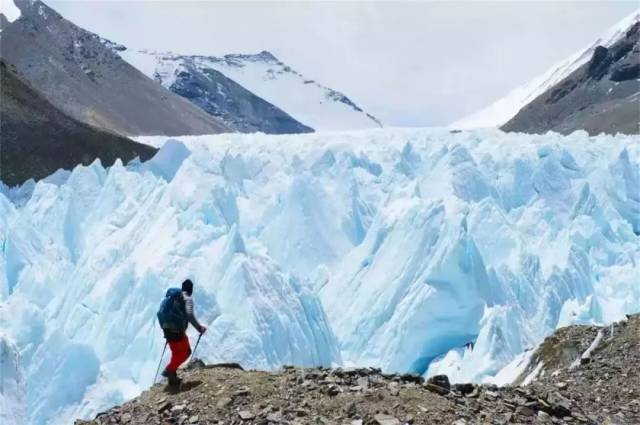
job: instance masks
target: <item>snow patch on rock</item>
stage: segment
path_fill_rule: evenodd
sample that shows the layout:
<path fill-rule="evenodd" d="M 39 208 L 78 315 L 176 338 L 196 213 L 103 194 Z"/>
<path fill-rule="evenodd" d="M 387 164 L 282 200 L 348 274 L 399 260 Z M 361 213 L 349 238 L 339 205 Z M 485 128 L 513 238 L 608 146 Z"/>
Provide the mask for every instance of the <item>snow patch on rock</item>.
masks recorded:
<path fill-rule="evenodd" d="M 0 14 L 3 14 L 6 18 L 9 23 L 13 22 L 21 16 L 21 12 L 19 8 L 15 5 L 14 0 L 2 0 L 0 3 Z M 1 28 L 0 31 L 1 33 Z"/>

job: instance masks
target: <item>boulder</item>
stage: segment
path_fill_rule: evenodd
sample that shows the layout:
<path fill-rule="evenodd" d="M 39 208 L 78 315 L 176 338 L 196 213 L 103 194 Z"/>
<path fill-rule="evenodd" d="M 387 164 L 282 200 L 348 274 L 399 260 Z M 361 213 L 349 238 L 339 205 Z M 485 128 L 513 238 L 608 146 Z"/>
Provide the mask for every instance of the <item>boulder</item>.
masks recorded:
<path fill-rule="evenodd" d="M 427 379 L 427 384 L 434 385 L 442 388 L 446 390 L 446 392 L 450 392 L 451 386 L 448 378 L 447 375 L 435 375 Z"/>

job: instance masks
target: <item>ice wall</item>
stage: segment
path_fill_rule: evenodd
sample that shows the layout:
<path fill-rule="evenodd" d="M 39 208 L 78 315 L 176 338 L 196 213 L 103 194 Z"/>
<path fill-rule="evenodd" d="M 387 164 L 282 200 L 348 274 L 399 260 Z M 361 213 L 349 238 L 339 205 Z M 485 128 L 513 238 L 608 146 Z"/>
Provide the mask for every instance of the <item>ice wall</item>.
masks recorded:
<path fill-rule="evenodd" d="M 183 161 L 174 177 L 166 166 L 166 155 L 161 151 L 154 167 L 133 164 L 130 170 L 117 163 L 106 171 L 98 162 L 74 170 L 63 185 L 39 182 L 27 202 L 18 209 L 1 194 L 2 232 L 0 328 L 8 332 L 20 348 L 26 372 L 26 394 L 30 423 L 67 423 L 69 417 L 86 416 L 133 396 L 151 384 L 164 342 L 154 314 L 167 287 L 179 285 L 187 276 L 195 282 L 196 310 L 201 321 L 209 328 L 197 352 L 206 362 L 235 361 L 246 367 L 267 369 L 289 364 L 326 367 L 341 360 L 336 343 L 318 299 L 303 283 L 260 252 L 249 252 L 238 229 L 237 191 L 209 157 Z"/>
<path fill-rule="evenodd" d="M 196 283 L 196 309 L 209 330 L 197 351 L 208 361 L 237 361 L 248 367 L 273 368 L 290 363 L 301 365 L 357 364 L 378 366 L 390 371 L 449 374 L 453 380 L 487 380 L 558 326 L 578 322 L 608 322 L 640 309 L 640 239 L 638 235 L 640 144 L 636 136 L 588 136 L 580 131 L 569 136 L 505 134 L 496 130 L 455 133 L 442 129 L 389 129 L 363 132 L 279 136 L 249 135 L 191 136 L 167 143 L 165 138 L 139 138 L 162 149 L 153 161 L 104 168 L 98 163 L 60 174 L 25 189 L 0 190 L 0 326 L 16 344 L 25 376 L 26 402 L 31 424 L 54 423 L 56 418 L 86 416 L 134 396 L 150 384 L 164 342 L 153 318 L 164 289 L 190 276 Z M 72 389 L 61 396 L 57 388 Z"/>
<path fill-rule="evenodd" d="M 0 332 L 0 423 L 5 424 L 21 424 L 26 422 L 26 406 L 24 380 L 23 372 L 17 347 L 7 336 Z"/>
<path fill-rule="evenodd" d="M 374 365 L 390 370 L 449 374 L 453 380 L 488 380 L 525 348 L 530 348 L 558 325 L 584 321 L 605 322 L 619 319 L 623 312 L 640 311 L 638 254 L 640 245 L 634 227 L 638 217 L 638 161 L 628 151 L 637 149 L 638 138 L 590 138 L 579 132 L 565 138 L 550 134 L 543 136 L 505 135 L 494 131 L 456 136 L 413 134 L 388 151 L 382 179 L 373 182 L 385 196 L 374 206 L 377 215 L 364 240 L 336 266 L 319 293 L 342 347 L 344 358 L 357 363 Z M 463 348 L 468 342 L 474 345 L 473 350 Z"/>

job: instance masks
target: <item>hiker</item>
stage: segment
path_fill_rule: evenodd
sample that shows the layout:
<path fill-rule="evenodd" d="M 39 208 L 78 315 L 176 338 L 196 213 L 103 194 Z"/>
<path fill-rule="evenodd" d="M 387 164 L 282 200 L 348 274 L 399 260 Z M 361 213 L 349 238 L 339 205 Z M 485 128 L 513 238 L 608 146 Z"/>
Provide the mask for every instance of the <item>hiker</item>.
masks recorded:
<path fill-rule="evenodd" d="M 177 288 L 170 288 L 167 292 L 158 312 L 158 318 L 166 339 L 171 351 L 171 357 L 170 361 L 163 371 L 162 376 L 167 377 L 170 385 L 179 385 L 181 381 L 177 376 L 177 368 L 188 359 L 191 353 L 191 349 L 186 332 L 189 322 L 201 335 L 206 332 L 207 328 L 199 323 L 194 314 L 193 301 L 192 297 L 193 289 L 193 284 L 191 280 L 187 279 L 182 284 L 181 289 Z"/>

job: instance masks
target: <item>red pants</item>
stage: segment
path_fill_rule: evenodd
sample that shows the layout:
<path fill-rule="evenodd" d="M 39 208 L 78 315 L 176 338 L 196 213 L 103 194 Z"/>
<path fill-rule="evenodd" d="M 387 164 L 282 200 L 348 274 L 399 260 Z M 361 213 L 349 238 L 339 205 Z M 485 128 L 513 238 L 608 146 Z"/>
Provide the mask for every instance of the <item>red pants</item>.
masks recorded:
<path fill-rule="evenodd" d="M 175 372 L 181 364 L 185 362 L 191 354 L 191 350 L 188 338 L 186 334 L 179 340 L 175 341 L 167 341 L 171 351 L 171 358 L 169 363 L 165 369 L 170 372 Z"/>

